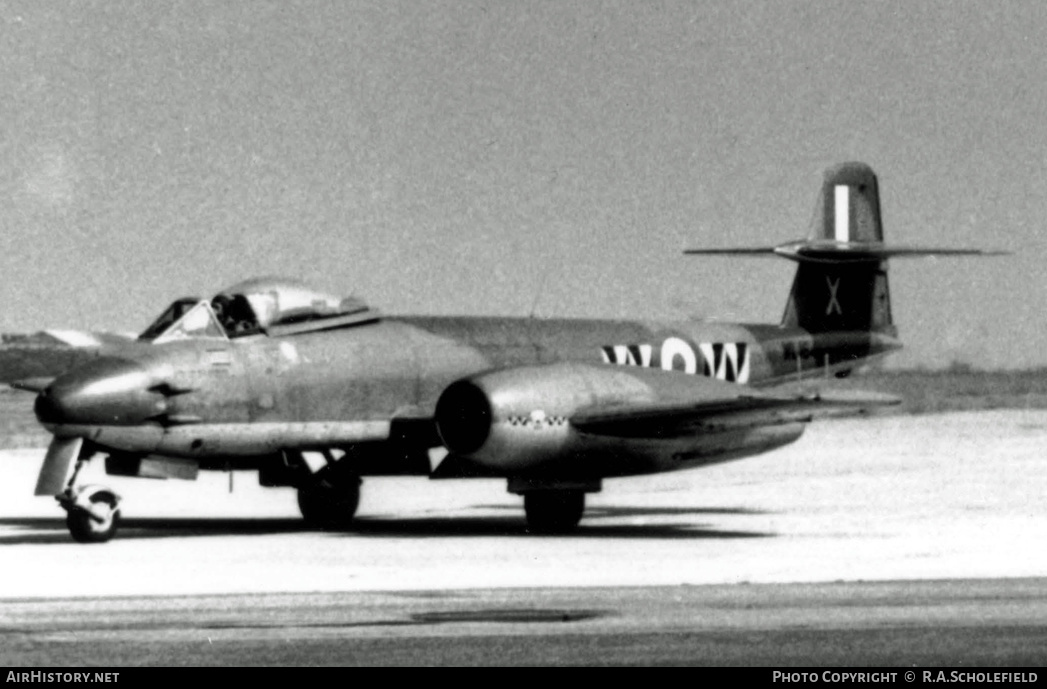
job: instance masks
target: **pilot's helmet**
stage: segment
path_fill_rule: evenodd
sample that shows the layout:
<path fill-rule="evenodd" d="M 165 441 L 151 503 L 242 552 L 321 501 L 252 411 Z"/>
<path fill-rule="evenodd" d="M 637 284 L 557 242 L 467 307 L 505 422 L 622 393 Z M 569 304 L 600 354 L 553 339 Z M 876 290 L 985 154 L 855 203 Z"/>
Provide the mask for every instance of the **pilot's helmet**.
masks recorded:
<path fill-rule="evenodd" d="M 228 307 L 231 301 L 229 297 L 223 294 L 219 294 L 213 298 L 211 305 L 213 310 L 220 320 L 228 311 Z"/>

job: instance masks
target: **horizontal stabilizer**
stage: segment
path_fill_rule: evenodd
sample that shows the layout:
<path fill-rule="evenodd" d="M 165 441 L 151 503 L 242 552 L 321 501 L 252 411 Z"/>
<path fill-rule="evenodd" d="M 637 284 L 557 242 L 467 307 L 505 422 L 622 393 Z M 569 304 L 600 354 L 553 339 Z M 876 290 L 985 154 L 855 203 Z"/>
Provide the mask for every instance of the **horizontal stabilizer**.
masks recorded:
<path fill-rule="evenodd" d="M 892 258 L 905 258 L 947 256 L 985 256 L 1008 255 L 1003 251 L 955 248 L 890 245 L 880 242 L 838 242 L 830 240 L 801 240 L 772 247 L 689 249 L 683 252 L 690 255 L 777 256 L 804 263 L 842 264 L 860 262 L 878 262 Z"/>
<path fill-rule="evenodd" d="M 751 256 L 775 256 L 777 247 L 771 246 L 766 247 L 745 247 L 723 248 L 697 249 L 687 249 L 683 251 L 684 254 L 695 255 L 728 255 Z"/>
<path fill-rule="evenodd" d="M 851 263 L 877 263 L 893 257 L 996 255 L 1002 252 L 940 247 L 917 247 L 885 244 L 877 178 L 870 166 L 860 162 L 845 162 L 825 170 L 822 188 L 810 231 L 806 239 L 769 247 L 740 247 L 685 250 L 685 254 L 702 255 L 739 255 L 744 256 L 775 255 L 802 263 L 842 264 Z"/>

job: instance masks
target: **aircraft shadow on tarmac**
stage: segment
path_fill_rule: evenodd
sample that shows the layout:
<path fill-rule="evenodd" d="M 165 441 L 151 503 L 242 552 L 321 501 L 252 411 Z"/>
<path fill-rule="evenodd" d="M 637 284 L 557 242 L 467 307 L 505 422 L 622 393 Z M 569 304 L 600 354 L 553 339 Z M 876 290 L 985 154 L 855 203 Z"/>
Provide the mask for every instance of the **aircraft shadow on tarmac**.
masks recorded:
<path fill-rule="evenodd" d="M 706 507 L 650 507 L 602 505 L 588 507 L 580 524 L 575 530 L 562 535 L 545 537 L 574 538 L 611 537 L 706 539 L 704 538 L 750 538 L 769 537 L 775 534 L 752 531 L 714 529 L 710 525 L 691 521 L 648 521 L 660 517 L 678 518 L 726 515 L 759 515 L 765 512 L 743 508 Z M 394 537 L 459 536 L 463 535 L 541 537 L 528 531 L 519 507 L 514 505 L 491 504 L 473 506 L 478 510 L 503 512 L 504 516 L 446 517 L 433 516 L 403 520 L 390 515 L 372 519 L 362 518 L 355 523 L 352 533 L 356 535 Z M 622 523 L 623 518 L 638 520 L 633 523 Z"/>
<path fill-rule="evenodd" d="M 301 519 L 289 518 L 126 518 L 121 521 L 117 539 L 156 539 L 178 537 L 239 535 L 244 536 L 255 536 L 288 533 L 303 533 L 312 531 Z M 0 545 L 67 543 L 73 542 L 63 518 L 10 518 L 0 519 Z"/>
<path fill-rule="evenodd" d="M 601 523 L 608 519 L 726 515 L 758 515 L 764 512 L 739 508 L 614 507 L 608 506 L 590 507 L 579 527 L 570 533 L 552 536 L 531 534 L 528 530 L 518 507 L 502 505 L 477 505 L 476 509 L 503 510 L 512 514 L 493 516 L 414 516 L 401 519 L 392 514 L 360 517 L 354 521 L 351 530 L 328 532 L 328 536 L 395 538 L 414 538 L 476 536 L 570 538 L 709 539 L 766 538 L 776 534 L 757 531 L 716 529 L 707 524 L 688 522 Z M 298 518 L 126 518 L 121 521 L 118 539 L 156 539 L 178 537 L 257 536 L 291 533 L 317 532 Z M 0 518 L 0 545 L 67 543 L 72 542 L 63 518 Z"/>

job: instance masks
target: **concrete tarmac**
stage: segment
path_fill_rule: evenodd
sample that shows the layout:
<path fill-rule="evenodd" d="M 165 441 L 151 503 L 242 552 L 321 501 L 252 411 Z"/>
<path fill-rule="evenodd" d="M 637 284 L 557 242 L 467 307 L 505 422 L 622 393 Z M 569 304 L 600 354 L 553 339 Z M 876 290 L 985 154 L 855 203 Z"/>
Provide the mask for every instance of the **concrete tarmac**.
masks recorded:
<path fill-rule="evenodd" d="M 1047 411 L 1029 410 L 841 420 L 812 424 L 800 442 L 767 455 L 702 470 L 605 482 L 575 535 L 552 537 L 527 534 L 519 498 L 505 493 L 504 481 L 431 481 L 415 478 L 366 479 L 357 529 L 347 533 L 308 532 L 299 522 L 292 491 L 259 488 L 250 474 L 220 474 L 207 474 L 194 483 L 108 477 L 93 465 L 85 479 L 111 486 L 125 496 L 123 530 L 108 545 L 73 544 L 55 504 L 31 495 L 43 450 L 0 452 L 0 631 L 4 664 L 72 665 L 86 658 L 117 664 L 207 664 L 220 662 L 199 644 L 227 644 L 226 664 L 859 664 L 1041 664 L 1046 660 L 1047 564 L 1047 467 L 1040 456 L 1047 443 Z"/>
<path fill-rule="evenodd" d="M 0 604 L 3 621 L 0 664 L 37 668 L 52 665 L 69 667 L 299 665 L 733 665 L 781 668 L 800 666 L 869 666 L 918 667 L 1043 666 L 1047 644 L 1047 584 L 1044 580 L 950 581 L 619 588 L 612 587 L 325 593 L 7 601 Z"/>

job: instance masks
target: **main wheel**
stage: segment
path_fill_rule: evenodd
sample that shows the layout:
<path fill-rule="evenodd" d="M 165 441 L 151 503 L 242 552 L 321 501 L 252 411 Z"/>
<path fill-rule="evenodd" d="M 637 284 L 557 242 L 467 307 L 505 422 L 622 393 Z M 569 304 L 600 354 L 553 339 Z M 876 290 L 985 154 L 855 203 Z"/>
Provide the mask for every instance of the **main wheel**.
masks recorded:
<path fill-rule="evenodd" d="M 101 543 L 109 541 L 116 533 L 120 519 L 120 512 L 116 496 L 107 491 L 98 491 L 89 498 L 90 508 L 86 509 L 82 507 L 72 506 L 68 509 L 66 519 L 67 526 L 74 540 L 81 543 Z"/>
<path fill-rule="evenodd" d="M 325 469 L 313 480 L 298 488 L 297 499 L 301 514 L 308 524 L 321 529 L 330 530 L 345 529 L 351 524 L 359 503 L 361 480 L 356 476 L 341 476 L 336 480 Z"/>
<path fill-rule="evenodd" d="M 529 530 L 535 533 L 551 534 L 568 532 L 578 526 L 584 511 L 585 497 L 584 491 L 572 490 L 537 490 L 524 493 L 524 507 Z"/>

